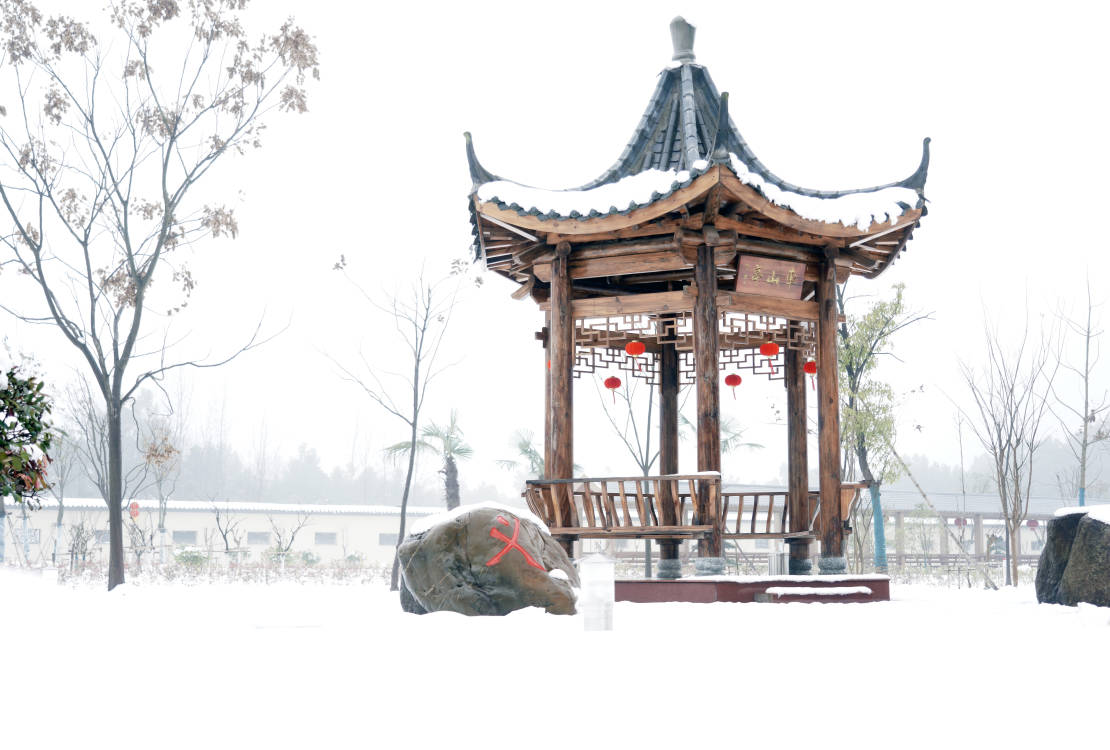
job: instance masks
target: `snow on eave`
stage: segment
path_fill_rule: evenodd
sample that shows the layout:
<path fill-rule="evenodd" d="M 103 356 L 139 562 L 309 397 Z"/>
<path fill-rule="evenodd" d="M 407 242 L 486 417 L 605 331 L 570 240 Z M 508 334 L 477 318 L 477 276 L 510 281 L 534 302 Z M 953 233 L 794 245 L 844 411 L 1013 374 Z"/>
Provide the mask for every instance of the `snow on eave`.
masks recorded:
<path fill-rule="evenodd" d="M 865 230 L 873 225 L 893 221 L 920 204 L 921 197 L 915 189 L 899 186 L 889 186 L 866 191 L 856 191 L 828 197 L 805 195 L 784 189 L 766 180 L 763 176 L 752 170 L 734 153 L 730 153 L 730 167 L 741 182 L 755 189 L 765 198 L 775 204 L 791 210 L 801 218 Z"/>
<path fill-rule="evenodd" d="M 652 203 L 691 183 L 708 166 L 708 162 L 700 162 L 705 165 L 699 172 L 651 169 L 585 190 L 550 190 L 531 187 L 507 180 L 498 180 L 482 184 L 476 192 L 479 202 L 495 202 L 501 208 L 545 218 L 589 218 L 627 212 Z"/>
<path fill-rule="evenodd" d="M 309 503 L 276 503 L 241 501 L 205 501 L 171 500 L 167 502 L 167 512 L 214 512 L 215 508 L 222 512 L 274 514 L 301 513 L 316 515 L 336 515 L 343 514 L 366 515 L 400 515 L 400 506 L 377 505 Z M 100 498 L 65 498 L 64 503 L 65 511 L 107 511 L 107 504 Z M 442 508 L 437 506 L 409 506 L 406 513 L 411 516 L 428 516 L 442 512 Z M 154 499 L 142 499 L 126 502 L 137 502 L 141 512 L 156 512 L 160 504 Z M 41 511 L 56 510 L 59 504 L 55 498 L 42 498 Z"/>

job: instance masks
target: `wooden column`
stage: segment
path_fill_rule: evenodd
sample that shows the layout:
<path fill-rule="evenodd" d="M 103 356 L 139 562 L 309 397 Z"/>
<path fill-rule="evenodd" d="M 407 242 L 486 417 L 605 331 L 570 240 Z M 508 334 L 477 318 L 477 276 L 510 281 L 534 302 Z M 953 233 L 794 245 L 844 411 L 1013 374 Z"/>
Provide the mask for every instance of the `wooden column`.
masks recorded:
<path fill-rule="evenodd" d="M 549 412 L 550 430 L 549 437 L 551 457 L 550 466 L 546 467 L 548 478 L 557 479 L 571 478 L 573 474 L 573 408 L 574 322 L 571 303 L 571 283 L 568 260 L 571 249 L 569 243 L 562 242 L 557 245 L 553 263 L 550 293 L 550 305 L 549 352 L 551 361 L 550 378 L 550 407 Z M 567 542 L 563 544 L 568 553 L 572 555 L 572 543 Z M 570 508 L 566 506 L 563 517 L 569 517 Z"/>
<path fill-rule="evenodd" d="M 983 518 L 982 514 L 975 514 L 974 519 L 973 533 L 974 539 L 974 555 L 981 556 L 985 554 L 985 544 Z"/>
<path fill-rule="evenodd" d="M 551 415 L 551 405 L 552 401 L 551 394 L 551 357 L 550 342 L 551 316 L 549 311 L 545 316 L 545 324 L 542 334 L 543 351 L 545 367 L 545 378 L 544 425 L 543 453 L 544 465 L 544 478 L 551 478 L 550 473 L 552 465 L 552 449 L 551 432 L 552 428 Z"/>
<path fill-rule="evenodd" d="M 843 544 L 843 529 L 840 505 L 840 452 L 838 382 L 838 367 L 836 349 L 836 328 L 838 316 L 836 300 L 836 271 L 835 260 L 838 252 L 835 247 L 830 246 L 825 248 L 825 257 L 818 276 L 816 294 L 818 306 L 817 355 L 819 472 L 820 478 L 822 545 L 820 566 L 823 572 L 837 573 L 844 571 Z"/>
<path fill-rule="evenodd" d="M 785 381 L 787 401 L 788 460 L 789 533 L 809 531 L 808 469 L 806 408 L 806 388 L 803 357 L 797 350 L 785 348 Z M 806 574 L 810 572 L 810 542 L 807 538 L 789 541 L 789 573 L 794 574 Z"/>
<path fill-rule="evenodd" d="M 698 247 L 695 272 L 696 292 L 694 303 L 693 318 L 697 413 L 697 471 L 721 471 L 720 432 L 720 415 L 718 311 L 716 303 L 717 283 L 713 248 L 703 245 Z M 717 523 L 717 519 L 710 517 L 709 485 L 699 482 L 695 524 Z M 699 540 L 698 546 L 699 558 L 721 558 L 722 547 L 719 526 L 710 538 Z"/>
<path fill-rule="evenodd" d="M 679 420 L 678 408 L 679 374 L 678 353 L 674 344 L 663 341 L 660 354 L 660 414 L 659 418 L 660 474 L 677 474 L 679 470 L 678 449 L 679 438 L 678 434 Z M 664 482 L 660 489 L 661 497 L 661 515 L 660 522 L 664 525 L 674 525 L 678 524 L 671 496 L 672 486 Z M 678 561 L 679 553 L 679 543 L 675 541 L 659 541 L 660 559 Z M 660 577 L 678 577 L 680 570 L 674 563 L 661 563 L 659 567 Z"/>

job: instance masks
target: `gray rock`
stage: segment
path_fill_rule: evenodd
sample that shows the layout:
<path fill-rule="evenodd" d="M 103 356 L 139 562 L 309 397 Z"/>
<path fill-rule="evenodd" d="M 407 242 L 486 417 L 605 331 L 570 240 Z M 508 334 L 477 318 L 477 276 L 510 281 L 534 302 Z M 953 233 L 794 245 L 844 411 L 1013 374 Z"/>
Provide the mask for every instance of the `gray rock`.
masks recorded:
<path fill-rule="evenodd" d="M 1081 601 L 1101 606 L 1110 606 L 1110 526 L 1086 514 L 1079 522 L 1063 574 L 1058 587 L 1058 603 L 1073 606 Z"/>
<path fill-rule="evenodd" d="M 1060 581 L 1064 573 L 1080 520 L 1084 517 L 1083 514 L 1072 514 L 1051 519 L 1047 526 L 1045 546 L 1041 551 L 1035 583 L 1037 599 L 1042 603 L 1060 603 L 1058 592 Z"/>
<path fill-rule="evenodd" d="M 577 572 L 562 547 L 535 524 L 504 510 L 489 508 L 474 508 L 421 533 L 408 536 L 399 549 L 402 580 L 401 603 L 405 611 L 417 613 L 452 611 L 470 615 L 500 615 L 529 606 L 540 607 L 553 614 L 575 614 L 575 587 L 580 586 Z M 563 570 L 565 578 L 549 575 L 552 570 Z"/>

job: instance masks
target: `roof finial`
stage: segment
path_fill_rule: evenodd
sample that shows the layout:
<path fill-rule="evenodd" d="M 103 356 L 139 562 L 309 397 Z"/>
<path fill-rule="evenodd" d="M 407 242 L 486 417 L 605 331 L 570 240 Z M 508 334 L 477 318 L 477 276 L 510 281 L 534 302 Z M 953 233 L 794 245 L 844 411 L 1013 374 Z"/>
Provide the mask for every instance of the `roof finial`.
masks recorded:
<path fill-rule="evenodd" d="M 691 62 L 695 59 L 693 47 L 696 28 L 680 16 L 674 18 L 670 25 L 672 40 L 674 48 L 673 60 L 681 62 Z"/>

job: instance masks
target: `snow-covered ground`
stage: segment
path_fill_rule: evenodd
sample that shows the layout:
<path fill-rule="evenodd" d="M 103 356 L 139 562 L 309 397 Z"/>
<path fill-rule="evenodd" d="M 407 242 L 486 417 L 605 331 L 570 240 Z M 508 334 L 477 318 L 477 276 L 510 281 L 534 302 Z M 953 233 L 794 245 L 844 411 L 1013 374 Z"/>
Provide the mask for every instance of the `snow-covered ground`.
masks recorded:
<path fill-rule="evenodd" d="M 0 571 L 2 623 L 0 747 L 227 748 L 586 748 L 739 747 L 764 740 L 778 747 L 989 748 L 1108 746 L 1107 698 L 1110 686 L 1110 609 L 1037 605 L 1031 586 L 995 592 L 894 585 L 892 602 L 869 604 L 616 604 L 614 631 L 584 633 L 581 617 L 550 616 L 532 609 L 501 618 L 472 618 L 442 613 L 420 617 L 401 613 L 396 597 L 379 585 L 256 584 L 124 586 L 109 594 L 98 588 L 64 588 L 14 571 Z"/>

